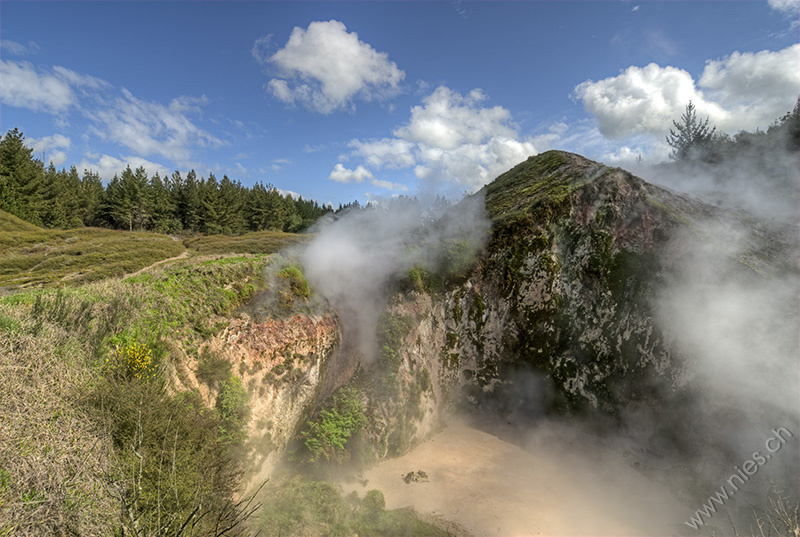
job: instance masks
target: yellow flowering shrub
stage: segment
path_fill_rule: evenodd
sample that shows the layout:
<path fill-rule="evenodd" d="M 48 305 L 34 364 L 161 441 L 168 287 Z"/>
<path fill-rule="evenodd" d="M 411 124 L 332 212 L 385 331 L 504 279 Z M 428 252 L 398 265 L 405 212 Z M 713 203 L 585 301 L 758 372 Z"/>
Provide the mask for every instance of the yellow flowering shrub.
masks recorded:
<path fill-rule="evenodd" d="M 112 358 L 106 359 L 107 366 L 114 368 L 116 366 L 117 371 L 130 378 L 135 378 L 142 381 L 146 381 L 154 378 L 157 370 L 157 365 L 154 360 L 152 355 L 152 351 L 147 345 L 139 344 L 134 340 L 115 349 L 116 359 L 116 363 L 112 362 Z"/>

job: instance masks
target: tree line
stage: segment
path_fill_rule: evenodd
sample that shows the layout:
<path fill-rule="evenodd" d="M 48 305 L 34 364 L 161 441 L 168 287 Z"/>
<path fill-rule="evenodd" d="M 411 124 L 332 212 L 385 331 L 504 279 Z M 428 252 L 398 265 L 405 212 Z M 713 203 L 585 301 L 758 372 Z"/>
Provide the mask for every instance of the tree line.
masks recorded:
<path fill-rule="evenodd" d="M 709 124 L 709 117 L 701 120 L 697 117 L 695 104 L 689 101 L 679 121 L 674 121 L 666 140 L 672 149 L 669 158 L 674 162 L 716 164 L 739 157 L 743 152 L 756 156 L 766 163 L 778 153 L 792 153 L 800 151 L 800 97 L 792 110 L 776 120 L 764 131 L 758 129 L 754 132 L 742 131 L 733 136 L 718 130 L 714 126 Z"/>
<path fill-rule="evenodd" d="M 33 157 L 33 150 L 25 145 L 25 137 L 16 127 L 0 139 L 0 209 L 39 226 L 62 229 L 90 226 L 129 230 L 143 230 L 164 233 L 237 234 L 263 230 L 302 232 L 323 215 L 334 210 L 330 205 L 321 205 L 315 201 L 283 195 L 272 185 L 259 182 L 248 188 L 224 175 L 220 180 L 211 172 L 207 178 L 200 177 L 192 170 L 184 175 L 176 170 L 171 176 L 149 175 L 143 167 L 133 169 L 129 166 L 105 185 L 96 172 L 86 169 L 81 177 L 75 167 L 58 170 L 52 163 L 48 166 Z"/>

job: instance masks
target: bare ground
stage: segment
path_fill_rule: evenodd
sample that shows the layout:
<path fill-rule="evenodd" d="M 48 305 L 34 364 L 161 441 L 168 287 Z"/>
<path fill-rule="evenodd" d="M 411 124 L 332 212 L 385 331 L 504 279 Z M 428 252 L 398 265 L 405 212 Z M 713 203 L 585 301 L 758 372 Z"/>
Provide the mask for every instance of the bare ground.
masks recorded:
<path fill-rule="evenodd" d="M 345 493 L 355 490 L 360 495 L 371 489 L 382 490 L 389 509 L 411 506 L 421 513 L 445 518 L 461 525 L 475 536 L 567 535 L 676 535 L 688 511 L 663 486 L 648 479 L 633 469 L 621 450 L 605 446 L 595 438 L 573 430 L 544 428 L 532 431 L 529 437 L 513 444 L 461 421 L 455 421 L 439 434 L 421 444 L 403 457 L 385 461 L 363 473 L 367 483 L 342 483 Z M 428 481 L 405 483 L 401 476 L 418 469 L 428 474 Z"/>

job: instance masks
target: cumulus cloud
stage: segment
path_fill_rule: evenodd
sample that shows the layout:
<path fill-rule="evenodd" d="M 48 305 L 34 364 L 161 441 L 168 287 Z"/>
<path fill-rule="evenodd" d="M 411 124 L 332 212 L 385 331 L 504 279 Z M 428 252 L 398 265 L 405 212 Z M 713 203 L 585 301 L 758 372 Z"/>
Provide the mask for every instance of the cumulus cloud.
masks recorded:
<path fill-rule="evenodd" d="M 786 112 L 795 101 L 800 83 L 800 72 L 796 69 L 800 61 L 800 43 L 779 51 L 763 51 L 755 53 L 734 53 L 720 60 L 708 60 L 698 82 L 687 71 L 672 66 L 662 67 L 654 63 L 643 67 L 631 66 L 616 76 L 597 81 L 588 80 L 575 87 L 573 97 L 582 100 L 587 111 L 595 117 L 599 131 L 605 136 L 612 139 L 622 139 L 635 134 L 647 133 L 661 137 L 667 132 L 673 119 L 679 117 L 688 101 L 693 101 L 700 116 L 709 116 L 711 122 L 723 130 L 733 132 L 764 127 Z"/>
<path fill-rule="evenodd" d="M 367 179 L 374 179 L 374 175 L 368 170 L 362 166 L 358 166 L 355 170 L 348 169 L 341 163 L 337 163 L 327 179 L 346 184 L 353 182 L 360 183 Z"/>
<path fill-rule="evenodd" d="M 207 99 L 203 98 L 180 97 L 172 100 L 167 106 L 157 102 L 140 100 L 123 88 L 121 96 L 114 99 L 106 107 L 86 113 L 94 123 L 93 132 L 103 139 L 123 145 L 139 156 L 159 155 L 180 164 L 188 163 L 191 158 L 193 146 L 208 147 L 220 147 L 224 142 L 197 126 L 189 117 L 193 113 L 198 113 L 201 106 L 207 103 Z"/>
<path fill-rule="evenodd" d="M 270 80 L 266 86 L 274 97 L 287 104 L 299 103 L 311 110 L 327 114 L 339 109 L 353 106 L 353 100 L 357 97 L 368 100 L 384 98 L 395 94 L 405 74 L 385 53 L 378 52 L 368 44 L 360 40 L 356 32 L 348 32 L 344 24 L 335 20 L 324 22 L 312 22 L 305 30 L 299 27 L 294 28 L 286 45 L 267 59 L 278 71 L 279 76 Z M 265 38 L 260 38 L 254 45 L 252 53 L 256 59 L 264 59 Z"/>
<path fill-rule="evenodd" d="M 353 154 L 364 159 L 365 163 L 374 168 L 385 168 L 398 169 L 412 167 L 416 163 L 413 153 L 414 144 L 407 140 L 396 138 L 384 138 L 382 139 L 373 141 L 353 140 L 348 144 L 353 150 Z"/>
<path fill-rule="evenodd" d="M 27 108 L 36 111 L 46 111 L 52 113 L 62 113 L 77 103 L 77 99 L 68 81 L 54 73 L 43 72 L 36 69 L 28 62 L 17 62 L 0 60 L 0 97 L 5 105 Z"/>
<path fill-rule="evenodd" d="M 81 173 L 85 170 L 90 170 L 98 174 L 100 178 L 106 181 L 111 180 L 116 174 L 120 174 L 129 165 L 133 170 L 141 166 L 145 169 L 149 176 L 159 173 L 162 177 L 169 176 L 170 172 L 168 168 L 158 163 L 150 161 L 140 157 L 132 156 L 126 156 L 121 159 L 104 154 L 94 162 L 84 159 L 76 165 L 76 169 Z"/>
<path fill-rule="evenodd" d="M 510 168 L 537 152 L 532 140 L 521 139 L 513 123 L 511 113 L 501 106 L 483 106 L 487 98 L 478 88 L 464 95 L 441 85 L 432 93 L 423 99 L 421 105 L 412 107 L 409 121 L 393 131 L 394 137 L 375 140 L 351 140 L 352 155 L 361 158 L 371 168 L 412 168 L 419 179 L 451 181 L 470 190 L 476 190 Z"/>
<path fill-rule="evenodd" d="M 717 101 L 727 112 L 727 116 L 719 122 L 722 129 L 734 131 L 744 129 L 750 130 L 758 126 L 764 127 L 786 112 L 790 108 L 800 89 L 800 44 L 796 44 L 777 52 L 765 51 L 754 53 L 742 53 L 736 52 L 721 60 L 708 61 L 699 80 L 699 85 L 707 90 L 710 97 Z"/>
<path fill-rule="evenodd" d="M 345 184 L 353 182 L 360 183 L 366 181 L 375 186 L 389 190 L 396 191 L 409 191 L 405 185 L 375 178 L 372 172 L 360 165 L 354 170 L 346 168 L 342 163 L 337 163 L 327 179 Z"/>

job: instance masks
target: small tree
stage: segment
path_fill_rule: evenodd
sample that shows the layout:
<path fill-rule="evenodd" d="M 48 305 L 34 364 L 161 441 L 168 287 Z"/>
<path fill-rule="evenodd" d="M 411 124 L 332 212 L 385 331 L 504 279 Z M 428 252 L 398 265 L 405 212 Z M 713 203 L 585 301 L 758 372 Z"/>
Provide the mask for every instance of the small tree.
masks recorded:
<path fill-rule="evenodd" d="M 673 121 L 675 130 L 671 129 L 666 139 L 667 143 L 673 148 L 670 159 L 678 161 L 693 160 L 704 155 L 714 138 L 716 127 L 710 126 L 708 117 L 703 121 L 698 120 L 696 116 L 696 107 L 690 100 L 683 115 L 680 119 L 680 123 Z"/>

